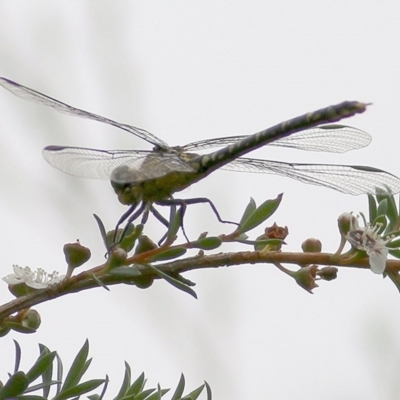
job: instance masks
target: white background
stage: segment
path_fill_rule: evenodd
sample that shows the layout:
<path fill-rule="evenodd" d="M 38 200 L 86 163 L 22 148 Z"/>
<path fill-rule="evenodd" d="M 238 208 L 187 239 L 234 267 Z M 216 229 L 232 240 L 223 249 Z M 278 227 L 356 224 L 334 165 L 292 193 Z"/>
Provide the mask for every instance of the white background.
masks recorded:
<path fill-rule="evenodd" d="M 345 122 L 370 132 L 374 140 L 367 149 L 343 155 L 328 155 L 263 148 L 255 156 L 302 162 L 328 162 L 372 165 L 400 175 L 398 163 L 400 86 L 399 71 L 400 6 L 397 1 L 350 0 L 346 1 L 198 1 L 190 0 L 102 1 L 0 1 L 0 75 L 81 108 L 149 130 L 174 146 L 205 138 L 252 133 L 289 118 L 345 100 L 374 102 L 367 112 Z M 174 387 L 183 371 L 191 389 L 206 380 L 210 383 L 215 399 L 397 399 L 399 395 L 399 341 L 400 297 L 392 283 L 366 270 L 341 270 L 337 281 L 321 284 L 313 296 L 298 287 L 292 280 L 268 264 L 205 270 L 185 275 L 197 283 L 198 301 L 160 281 L 144 292 L 133 287 L 113 287 L 110 293 L 99 289 L 66 297 L 37 306 L 43 321 L 38 333 L 30 336 L 14 334 L 0 340 L 0 380 L 13 368 L 12 337 L 20 341 L 26 368 L 36 355 L 39 342 L 59 351 L 67 366 L 86 338 L 90 338 L 91 354 L 95 357 L 89 376 L 111 375 L 111 390 L 108 397 L 114 396 L 122 378 L 124 359 L 130 363 L 135 377 L 144 370 L 154 386 L 159 380 L 163 387 Z M 0 89 L 1 244 L 1 276 L 11 273 L 12 264 L 64 271 L 62 244 L 78 239 L 93 250 L 92 266 L 102 261 L 104 252 L 92 213 L 97 213 L 110 228 L 126 208 L 119 204 L 108 182 L 72 178 L 48 166 L 41 156 L 42 147 L 51 144 L 123 149 L 136 148 L 149 149 L 146 143 L 122 131 L 93 122 L 62 115 L 38 105 L 28 103 Z M 218 171 L 182 194 L 188 197 L 209 196 L 226 219 L 238 220 L 251 195 L 259 203 L 284 191 L 283 204 L 270 221 L 289 226 L 288 251 L 299 251 L 302 240 L 311 236 L 321 239 L 325 251 L 335 252 L 339 239 L 335 220 L 343 211 L 367 211 L 366 196 L 352 197 L 285 178 Z M 215 234 L 229 232 L 229 226 L 219 225 L 207 205 L 189 208 L 185 222 L 191 238 L 206 230 Z M 156 240 L 163 234 L 159 224 L 150 221 L 145 231 Z M 12 299 L 4 283 L 0 293 L 2 303 Z"/>

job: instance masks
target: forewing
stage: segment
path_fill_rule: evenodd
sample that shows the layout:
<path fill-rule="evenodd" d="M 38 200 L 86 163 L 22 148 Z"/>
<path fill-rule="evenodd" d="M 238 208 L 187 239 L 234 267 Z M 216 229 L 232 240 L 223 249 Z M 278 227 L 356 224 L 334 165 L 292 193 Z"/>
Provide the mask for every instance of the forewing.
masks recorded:
<path fill-rule="evenodd" d="M 163 141 L 154 135 L 147 131 L 130 125 L 120 123 L 93 113 L 82 110 L 61 102 L 53 98 L 14 82 L 5 78 L 0 78 L 0 85 L 18 97 L 45 105 L 59 112 L 100 122 L 120 128 L 156 146 L 167 149 L 168 145 Z"/>
<path fill-rule="evenodd" d="M 294 133 L 286 137 L 268 143 L 269 146 L 278 146 L 310 151 L 321 152 L 341 153 L 365 147 L 371 142 L 371 138 L 369 134 L 363 131 L 353 127 L 336 124 L 330 124 L 308 129 Z M 228 146 L 234 144 L 248 136 L 232 136 L 220 138 L 204 140 L 191 143 L 182 147 L 183 151 L 197 151 L 211 148 Z"/>
<path fill-rule="evenodd" d="M 136 181 L 141 181 L 160 177 L 171 171 L 194 172 L 190 165 L 181 159 L 175 153 L 167 153 L 151 151 L 116 150 L 110 151 L 76 147 L 48 146 L 43 151 L 43 156 L 49 164 L 67 174 L 79 177 L 102 179 L 109 179 L 116 168 L 125 165 L 135 172 Z M 132 180 L 127 180 L 119 183 L 132 183 Z"/>
<path fill-rule="evenodd" d="M 221 168 L 225 170 L 234 171 L 265 173 L 270 173 L 298 180 L 305 183 L 327 187 L 347 194 L 358 195 L 367 193 L 374 194 L 385 192 L 394 194 L 400 192 L 400 179 L 397 177 L 383 170 L 365 166 L 342 165 L 322 164 L 306 164 L 286 163 L 268 160 L 252 159 L 243 157 L 235 160 Z"/>

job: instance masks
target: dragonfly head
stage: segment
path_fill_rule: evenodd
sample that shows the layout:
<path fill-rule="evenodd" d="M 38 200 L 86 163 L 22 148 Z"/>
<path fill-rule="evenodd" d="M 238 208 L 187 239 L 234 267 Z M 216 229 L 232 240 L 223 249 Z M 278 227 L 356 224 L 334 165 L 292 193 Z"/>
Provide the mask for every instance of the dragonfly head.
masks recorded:
<path fill-rule="evenodd" d="M 118 200 L 124 205 L 138 205 L 142 200 L 142 192 L 141 188 L 136 185 L 128 184 L 122 184 L 117 182 L 111 181 L 111 184 L 114 190 L 118 197 Z"/>
<path fill-rule="evenodd" d="M 111 184 L 114 190 L 117 195 L 120 202 L 125 205 L 138 205 L 143 199 L 142 187 L 138 184 L 137 179 L 138 177 L 134 176 L 136 172 L 130 168 L 126 166 L 120 166 L 115 169 L 112 173 L 110 179 Z"/>

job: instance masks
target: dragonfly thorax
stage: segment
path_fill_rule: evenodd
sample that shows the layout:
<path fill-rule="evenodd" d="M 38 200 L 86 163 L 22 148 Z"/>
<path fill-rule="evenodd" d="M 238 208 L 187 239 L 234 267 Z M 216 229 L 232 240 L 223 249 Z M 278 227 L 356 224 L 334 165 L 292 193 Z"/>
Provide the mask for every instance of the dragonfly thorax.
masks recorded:
<path fill-rule="evenodd" d="M 111 184 L 118 197 L 119 201 L 125 205 L 135 205 L 142 201 L 150 203 L 170 199 L 174 193 L 183 190 L 199 179 L 199 175 L 195 172 L 172 171 L 164 173 L 154 178 L 147 178 L 142 170 L 136 170 L 127 165 L 123 165 L 116 168 L 112 173 L 110 178 Z"/>

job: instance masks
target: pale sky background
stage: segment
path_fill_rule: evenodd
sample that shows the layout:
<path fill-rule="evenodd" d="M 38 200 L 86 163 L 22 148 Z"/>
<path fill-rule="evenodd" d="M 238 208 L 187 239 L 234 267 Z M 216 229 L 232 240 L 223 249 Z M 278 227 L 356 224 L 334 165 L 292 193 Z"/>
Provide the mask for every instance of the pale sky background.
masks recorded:
<path fill-rule="evenodd" d="M 289 118 L 345 100 L 374 102 L 367 112 L 344 122 L 370 132 L 374 140 L 368 148 L 342 155 L 302 152 L 263 148 L 255 156 L 289 161 L 363 164 L 378 167 L 399 175 L 398 153 L 400 128 L 400 5 L 398 1 L 349 0 L 345 1 L 196 1 L 190 0 L 102 1 L 0 1 L 0 75 L 73 105 L 151 131 L 173 146 L 207 138 L 253 133 Z M 339 280 L 321 284 L 313 296 L 298 287 L 291 279 L 269 264 L 205 270 L 185 275 L 197 283 L 198 301 L 160 281 L 144 292 L 133 287 L 113 287 L 110 293 L 100 289 L 64 297 L 37 307 L 43 323 L 36 335 L 11 334 L 0 340 L 0 380 L 13 368 L 13 337 L 21 343 L 26 368 L 37 355 L 37 342 L 59 351 L 67 366 L 83 343 L 89 337 L 93 360 L 89 376 L 111 375 L 109 398 L 114 397 L 122 379 L 124 359 L 130 363 L 135 377 L 144 370 L 153 386 L 159 381 L 163 387 L 174 387 L 183 371 L 191 390 L 207 379 L 217 400 L 251 399 L 398 399 L 400 390 L 400 295 L 390 281 L 368 271 L 340 269 Z M 64 271 L 63 244 L 77 240 L 92 249 L 93 257 L 88 267 L 103 261 L 104 250 L 92 213 L 98 213 L 110 229 L 125 209 L 119 203 L 108 182 L 72 178 L 50 167 L 41 156 L 42 147 L 51 144 L 113 149 L 151 148 L 145 143 L 127 133 L 97 123 L 70 117 L 22 100 L 0 88 L 1 209 L 2 243 L 1 276 L 11 273 L 13 264 Z M 182 193 L 182 197 L 210 197 L 224 218 L 238 220 L 251 195 L 259 203 L 284 191 L 282 206 L 269 222 L 290 227 L 287 250 L 297 251 L 306 237 L 319 237 L 325 251 L 335 252 L 339 239 L 335 220 L 344 211 L 367 212 L 366 196 L 351 197 L 330 190 L 268 175 L 217 172 Z M 200 232 L 227 233 L 230 227 L 218 224 L 208 206 L 190 206 L 185 222 L 190 237 L 196 237 Z M 151 221 L 145 231 L 156 240 L 161 236 L 159 223 Z M 0 293 L 1 303 L 12 300 L 4 283 Z"/>

